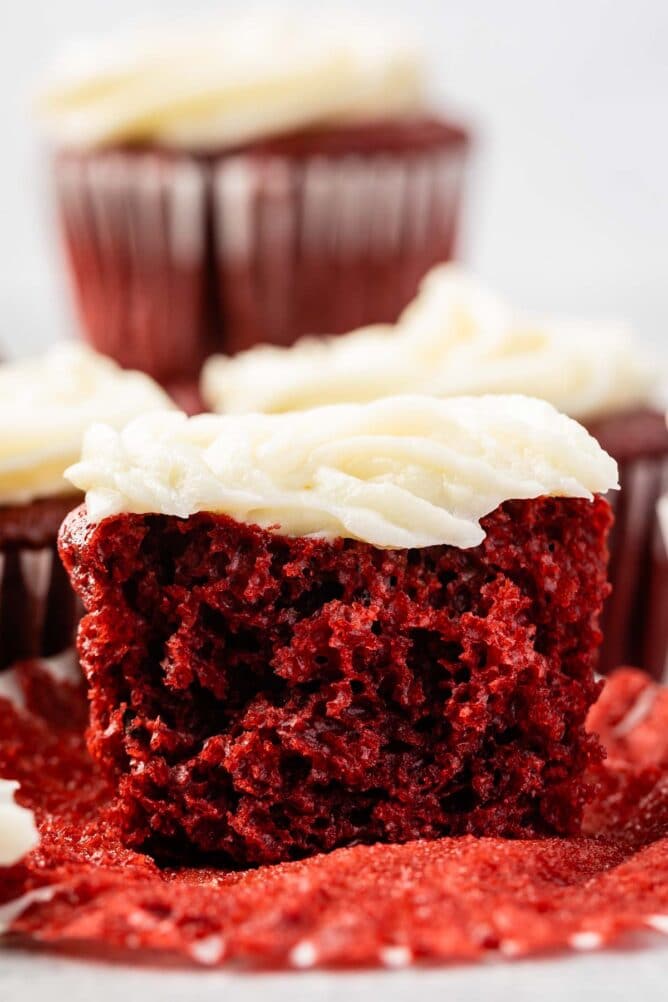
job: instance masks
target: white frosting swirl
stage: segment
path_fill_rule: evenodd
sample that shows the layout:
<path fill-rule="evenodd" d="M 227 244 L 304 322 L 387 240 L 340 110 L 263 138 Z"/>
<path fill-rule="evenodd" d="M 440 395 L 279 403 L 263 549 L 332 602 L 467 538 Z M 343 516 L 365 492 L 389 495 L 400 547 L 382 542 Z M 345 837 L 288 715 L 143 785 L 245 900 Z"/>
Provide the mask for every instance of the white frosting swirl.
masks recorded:
<path fill-rule="evenodd" d="M 417 46 L 402 31 L 360 16 L 330 17 L 265 10 L 253 12 L 215 23 L 205 22 L 134 32 L 131 36 L 98 42 L 82 41 L 63 54 L 40 98 L 39 109 L 49 132 L 63 145 L 88 147 L 128 141 L 152 141 L 170 146 L 198 148 L 234 145 L 289 130 L 331 121 L 401 115 L 422 105 L 423 84 Z"/>
<path fill-rule="evenodd" d="M 66 472 L 73 485 L 85 491 L 89 518 L 94 522 L 122 512 L 157 513 L 185 517 L 200 511 L 217 512 L 291 536 L 312 535 L 360 539 L 379 547 L 405 548 L 444 544 L 471 548 L 485 538 L 479 520 L 506 500 L 551 495 L 587 498 L 616 487 L 617 465 L 582 427 L 541 400 L 516 396 L 489 396 L 448 399 L 409 396 L 383 399 L 366 405 L 342 405 L 284 415 L 202 416 L 189 419 L 180 414 L 153 415 L 137 419 L 120 432 L 98 425 L 87 433 L 81 461 Z"/>
<path fill-rule="evenodd" d="M 668 554 L 668 494 L 666 494 L 659 499 L 657 506 L 657 520 L 659 529 L 661 545 L 664 552 Z"/>
<path fill-rule="evenodd" d="M 235 413 L 246 411 L 280 412 L 301 409 L 324 403 L 368 401 L 386 395 L 411 392 L 445 396 L 486 393 L 528 393 L 546 400 L 575 418 L 586 420 L 646 402 L 652 386 L 650 371 L 635 340 L 625 328 L 597 328 L 583 323 L 544 320 L 517 313 L 452 264 L 436 267 L 423 282 L 419 293 L 394 326 L 368 327 L 334 338 L 304 338 L 291 348 L 260 346 L 231 358 L 215 355 L 205 366 L 202 382 L 203 397 L 213 410 Z"/>
<path fill-rule="evenodd" d="M 42 355 L 10 362 L 0 365 L 0 426 L 4 429 L 0 441 L 0 504 L 23 504 L 36 499 L 72 493 L 71 485 L 63 478 L 64 469 L 79 456 L 85 431 L 92 422 L 101 421 L 120 427 L 143 412 L 158 409 L 163 410 L 171 405 L 168 396 L 147 376 L 138 372 L 123 370 L 110 360 L 77 343 L 65 343 L 51 349 Z"/>
<path fill-rule="evenodd" d="M 33 814 L 30 810 L 17 804 L 14 798 L 14 793 L 20 787 L 18 782 L 0 779 L 0 867 L 12 866 L 37 845 L 39 839 Z"/>

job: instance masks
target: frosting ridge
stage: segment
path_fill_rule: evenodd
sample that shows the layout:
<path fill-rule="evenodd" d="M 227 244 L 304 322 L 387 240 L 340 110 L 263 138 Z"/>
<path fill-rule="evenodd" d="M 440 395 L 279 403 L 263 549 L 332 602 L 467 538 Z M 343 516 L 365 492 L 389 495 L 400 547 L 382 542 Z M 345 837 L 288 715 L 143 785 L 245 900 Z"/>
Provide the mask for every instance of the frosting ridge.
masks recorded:
<path fill-rule="evenodd" d="M 111 360 L 78 343 L 66 343 L 56 346 L 41 355 L 0 364 L 0 423 L 6 431 L 0 439 L 0 504 L 24 504 L 36 499 L 72 493 L 71 485 L 63 478 L 64 469 L 78 457 L 86 428 L 94 421 L 104 421 L 118 428 L 145 411 L 170 408 L 171 401 L 152 379 L 142 373 L 124 370 Z"/>
<path fill-rule="evenodd" d="M 134 31 L 130 36 L 97 43 L 83 40 L 62 55 L 40 97 L 38 108 L 47 130 L 64 146 L 87 147 L 127 141 L 154 141 L 175 147 L 198 148 L 244 143 L 263 136 L 331 121 L 401 115 L 423 104 L 422 71 L 416 45 L 404 31 L 352 12 L 342 17 L 264 10 L 213 21 L 194 22 Z"/>
<path fill-rule="evenodd" d="M 186 517 L 200 511 L 216 512 L 284 534 L 350 538 L 389 548 L 412 548 L 446 543 L 461 547 L 476 546 L 485 536 L 479 520 L 504 501 L 548 495 L 587 498 L 616 486 L 617 465 L 582 427 L 541 400 L 516 396 L 490 396 L 441 399 L 405 395 L 362 405 L 341 405 L 282 415 L 200 416 L 188 419 L 180 413 L 140 416 L 120 432 L 99 424 L 87 432 L 81 460 L 66 472 L 72 483 L 85 492 L 89 519 L 95 522 L 119 513 L 158 513 Z"/>
<path fill-rule="evenodd" d="M 17 804 L 14 798 L 14 793 L 19 787 L 19 782 L 0 779 L 0 867 L 13 865 L 37 845 L 39 839 L 33 813 L 28 809 Z"/>
<path fill-rule="evenodd" d="M 418 294 L 394 325 L 377 325 L 330 338 L 303 338 L 290 348 L 259 346 L 231 358 L 213 356 L 203 368 L 202 391 L 207 404 L 215 410 L 236 413 L 251 410 L 278 412 L 307 408 L 317 403 L 362 402 L 397 393 L 422 393 L 439 396 L 493 393 L 528 393 L 546 400 L 573 417 L 586 420 L 647 402 L 653 383 L 651 371 L 631 333 L 625 327 L 600 327 L 573 321 L 551 321 L 518 313 L 455 265 L 441 265 L 432 270 L 422 283 Z"/>

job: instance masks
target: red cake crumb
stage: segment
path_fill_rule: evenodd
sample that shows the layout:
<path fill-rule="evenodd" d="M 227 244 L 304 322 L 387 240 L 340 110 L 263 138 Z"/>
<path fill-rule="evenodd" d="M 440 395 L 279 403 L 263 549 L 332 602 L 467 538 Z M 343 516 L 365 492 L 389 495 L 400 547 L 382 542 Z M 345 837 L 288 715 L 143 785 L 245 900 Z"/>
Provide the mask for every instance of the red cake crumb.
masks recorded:
<path fill-rule="evenodd" d="M 590 831 L 632 838 L 639 845 L 648 844 L 668 831 L 668 689 L 657 685 L 643 672 L 633 669 L 622 669 L 615 674 L 614 684 L 607 687 L 589 715 L 588 728 L 600 734 L 605 746 L 610 767 L 601 774 L 596 802 L 590 806 L 585 827 Z M 633 803 L 633 810 L 629 811 L 624 804 Z"/>
<path fill-rule="evenodd" d="M 399 966 L 410 963 L 479 959 L 496 955 L 519 956 L 562 948 L 590 949 L 618 940 L 622 934 L 647 929 L 668 934 L 668 765 L 642 761 L 635 733 L 638 727 L 660 732 L 664 719 L 666 690 L 649 706 L 643 721 L 631 721 L 625 745 L 611 745 L 612 757 L 595 771 L 600 787 L 624 778 L 625 796 L 605 803 L 605 825 L 599 830 L 590 821 L 602 806 L 596 801 L 587 811 L 590 836 L 515 840 L 463 837 L 396 845 L 357 846 L 301 861 L 238 872 L 210 869 L 159 869 L 150 857 L 124 849 L 107 810 L 112 791 L 88 755 L 82 731 L 86 711 L 84 690 L 53 682 L 35 664 L 17 669 L 17 681 L 24 689 L 26 709 L 20 712 L 0 697 L 0 776 L 21 779 L 20 801 L 36 810 L 42 842 L 22 864 L 0 873 L 0 916 L 15 940 L 87 956 L 182 960 L 211 966 L 234 961 L 258 967 L 370 965 Z M 638 673 L 621 672 L 611 678 L 590 720 L 602 722 L 604 738 L 632 706 L 631 690 L 643 681 Z M 627 760 L 617 757 L 633 746 L 637 752 Z M 633 794 L 632 777 L 642 780 Z M 27 894 L 21 905 L 13 900 Z"/>
<path fill-rule="evenodd" d="M 355 541 L 282 537 L 221 515 L 201 514 L 185 519 L 156 515 L 121 515 L 91 526 L 82 507 L 67 520 L 61 534 L 61 556 L 88 611 L 78 637 L 91 697 L 90 750 L 119 786 L 114 813 L 128 844 L 169 860 L 191 860 L 194 854 L 243 865 L 293 859 L 356 842 L 400 842 L 455 834 L 518 835 L 578 831 L 589 787 L 582 773 L 602 756 L 597 740 L 584 732 L 585 716 L 598 691 L 592 669 L 600 636 L 597 617 L 605 594 L 606 535 L 611 517 L 607 501 L 545 498 L 505 504 L 484 520 L 486 538 L 480 547 L 385 551 Z"/>
<path fill-rule="evenodd" d="M 655 683 L 643 671 L 627 668 L 617 672 L 614 686 L 606 689 L 590 712 L 588 723 L 590 730 L 600 734 L 606 746 L 608 757 L 613 757 L 627 763 L 668 767 L 668 689 Z"/>

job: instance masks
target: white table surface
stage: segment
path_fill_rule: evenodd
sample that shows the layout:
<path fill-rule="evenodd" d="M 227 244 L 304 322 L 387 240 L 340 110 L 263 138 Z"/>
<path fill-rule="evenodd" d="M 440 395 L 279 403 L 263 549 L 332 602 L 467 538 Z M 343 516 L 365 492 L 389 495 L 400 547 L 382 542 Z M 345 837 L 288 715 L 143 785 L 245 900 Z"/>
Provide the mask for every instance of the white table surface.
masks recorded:
<path fill-rule="evenodd" d="M 664 1002 L 668 997 L 668 941 L 655 939 L 622 949 L 545 959 L 386 972 L 336 973 L 308 972 L 291 974 L 223 972 L 193 969 L 134 967 L 53 957 L 40 953 L 22 952 L 10 948 L 0 949 L 0 1001 L 5 1002 L 130 1002 L 204 1002 L 229 999 L 238 1002 L 352 1002 L 394 1002 L 402 999 L 411 1002 L 477 1002 L 484 999 L 493 1002 L 628 1002 Z"/>

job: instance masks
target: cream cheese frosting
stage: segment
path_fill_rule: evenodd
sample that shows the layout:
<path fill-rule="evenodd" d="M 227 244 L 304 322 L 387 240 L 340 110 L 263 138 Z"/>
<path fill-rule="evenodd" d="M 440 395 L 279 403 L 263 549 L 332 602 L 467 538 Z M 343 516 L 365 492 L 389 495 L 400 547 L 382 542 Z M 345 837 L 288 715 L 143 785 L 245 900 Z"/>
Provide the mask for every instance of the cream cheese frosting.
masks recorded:
<path fill-rule="evenodd" d="M 85 431 L 92 422 L 103 421 L 118 428 L 145 411 L 170 408 L 171 403 L 167 395 L 146 374 L 122 369 L 112 361 L 77 343 L 63 343 L 38 356 L 0 364 L 0 421 L 3 431 L 0 441 L 0 505 L 21 504 L 38 499 L 72 493 L 72 486 L 63 478 L 64 469 L 79 457 Z"/>
<path fill-rule="evenodd" d="M 657 520 L 659 529 L 661 544 L 668 553 L 668 494 L 666 494 L 659 499 L 657 506 Z"/>
<path fill-rule="evenodd" d="M 81 460 L 66 472 L 71 482 L 86 493 L 88 516 L 93 522 L 121 513 L 156 513 L 186 517 L 201 511 L 216 512 L 287 535 L 353 538 L 381 547 L 407 548 L 446 544 L 464 548 L 478 545 L 485 536 L 479 520 L 505 501 L 546 495 L 588 498 L 617 486 L 617 465 L 582 427 L 541 400 L 518 396 L 488 396 L 441 399 L 405 395 L 361 405 L 341 405 L 282 415 L 200 416 L 188 419 L 180 413 L 139 417 L 120 432 L 101 424 L 88 430 Z"/>
<path fill-rule="evenodd" d="M 260 346 L 230 358 L 215 355 L 206 363 L 202 379 L 202 394 L 212 410 L 236 413 L 247 411 L 280 412 L 307 408 L 317 403 L 360 402 L 398 393 L 421 393 L 443 396 L 488 393 L 528 393 L 546 400 L 578 420 L 587 420 L 646 402 L 653 386 L 651 371 L 634 337 L 623 327 L 599 327 L 573 321 L 552 321 L 519 313 L 483 287 L 477 280 L 453 265 L 441 265 L 426 277 L 415 300 L 409 305 L 395 325 L 366 327 L 342 336 L 326 338 L 303 338 L 290 348 Z"/>
<path fill-rule="evenodd" d="M 222 19 L 139 30 L 124 38 L 74 43 L 62 55 L 39 96 L 38 109 L 47 130 L 63 146 L 92 147 L 130 141 L 150 141 L 174 147 L 199 148 L 235 145 L 268 135 L 334 121 L 402 115 L 423 105 L 423 80 L 418 47 L 406 30 L 350 12 L 342 16 L 261 10 Z"/>
<path fill-rule="evenodd" d="M 38 844 L 38 833 L 32 812 L 16 803 L 14 795 L 19 786 L 18 782 L 0 779 L 0 867 L 12 866 Z"/>

